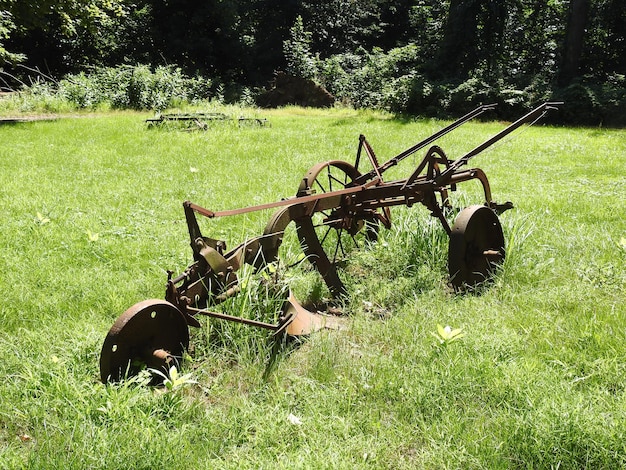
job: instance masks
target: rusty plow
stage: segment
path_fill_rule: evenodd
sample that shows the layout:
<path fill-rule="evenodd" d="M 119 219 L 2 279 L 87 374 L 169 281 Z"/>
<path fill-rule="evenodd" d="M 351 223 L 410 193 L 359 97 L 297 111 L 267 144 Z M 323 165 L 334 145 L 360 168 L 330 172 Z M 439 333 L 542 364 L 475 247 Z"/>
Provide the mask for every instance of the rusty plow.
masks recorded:
<path fill-rule="evenodd" d="M 294 196 L 279 201 L 238 209 L 215 212 L 188 201 L 183 203 L 194 261 L 179 275 L 169 272 L 164 300 L 145 300 L 131 307 L 119 317 L 110 330 L 103 344 L 100 361 L 101 381 L 117 381 L 146 367 L 159 370 L 177 363 L 189 346 L 189 327 L 201 327 L 200 317 L 243 324 L 268 330 L 277 339 L 292 336 L 305 336 L 324 328 L 337 329 L 341 327 L 341 317 L 306 310 L 288 289 L 273 322 L 215 311 L 218 305 L 241 294 L 242 286 L 239 276 L 244 266 L 258 272 L 277 262 L 287 227 L 293 224 L 304 259 L 318 272 L 332 297 L 347 299 L 347 291 L 341 276 L 341 267 L 352 251 L 367 243 L 375 242 L 381 227 L 388 228 L 392 225 L 391 210 L 394 206 L 423 206 L 437 219 L 449 237 L 448 264 L 451 287 L 459 292 L 490 280 L 494 270 L 505 259 L 505 242 L 499 215 L 513 206 L 510 202 L 501 204 L 494 201 L 486 174 L 479 168 L 466 168 L 471 159 L 521 126 L 535 121 L 560 103 L 544 103 L 457 159 L 452 159 L 434 142 L 467 122 L 493 109 L 495 105 L 483 105 L 381 164 L 365 136 L 360 136 L 354 164 L 339 160 L 325 161 L 313 166 L 304 176 Z M 205 237 L 201 232 L 197 216 L 211 219 L 274 209 L 263 233 L 228 250 L 225 241 Z M 458 184 L 476 180 L 482 187 L 484 201 L 461 210 L 451 226 L 445 214 L 450 207 L 449 192 L 456 191 Z M 386 171 L 422 149 L 426 149 L 425 156 L 406 179 L 388 181 L 384 177 Z M 359 169 L 367 159 L 370 169 L 363 172 Z"/>

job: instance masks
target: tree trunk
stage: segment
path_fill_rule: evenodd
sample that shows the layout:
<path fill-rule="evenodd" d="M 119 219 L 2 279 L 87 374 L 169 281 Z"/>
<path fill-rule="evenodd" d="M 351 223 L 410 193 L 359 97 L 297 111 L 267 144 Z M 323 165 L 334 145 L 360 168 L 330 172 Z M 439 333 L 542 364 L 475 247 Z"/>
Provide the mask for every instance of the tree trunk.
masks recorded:
<path fill-rule="evenodd" d="M 478 17 L 480 5 L 479 0 L 451 0 L 444 30 L 444 35 L 439 51 L 438 72 L 446 77 L 455 77 L 466 79 L 469 71 L 476 65 Z"/>
<path fill-rule="evenodd" d="M 580 61 L 583 47 L 584 35 L 588 20 L 589 10 L 589 0 L 570 0 L 569 14 L 565 42 L 563 50 L 563 59 L 558 81 L 560 86 L 567 86 L 573 79 L 579 75 Z"/>

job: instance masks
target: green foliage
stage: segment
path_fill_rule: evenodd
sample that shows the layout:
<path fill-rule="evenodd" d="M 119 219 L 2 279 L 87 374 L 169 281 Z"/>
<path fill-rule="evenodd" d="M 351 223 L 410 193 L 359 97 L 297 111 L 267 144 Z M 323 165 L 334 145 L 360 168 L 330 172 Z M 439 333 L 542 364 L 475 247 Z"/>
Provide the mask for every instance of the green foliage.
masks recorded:
<path fill-rule="evenodd" d="M 150 5 L 132 5 L 125 5 L 124 9 L 114 14 L 100 14 L 95 25 L 90 22 L 80 21 L 75 26 L 75 35 L 59 37 L 59 47 L 63 49 L 65 54 L 65 65 L 69 71 L 82 70 L 88 70 L 94 67 L 116 66 L 122 64 L 150 63 L 149 45 L 152 41 L 148 40 L 152 17 Z"/>
<path fill-rule="evenodd" d="M 360 51 L 360 54 L 346 54 L 333 56 L 322 63 L 320 75 L 325 86 L 339 99 L 357 108 L 372 108 L 383 109 L 402 114 L 404 113 L 431 116 L 462 115 L 470 109 L 484 103 L 500 103 L 508 105 L 500 110 L 502 116 L 507 118 L 516 114 L 530 104 L 530 92 L 513 89 L 500 82 L 490 84 L 479 78 L 471 78 L 456 85 L 446 81 L 434 81 L 427 78 L 426 74 L 418 72 L 420 51 L 414 44 L 403 47 L 393 49 L 386 53 L 379 49 L 370 52 Z"/>
<path fill-rule="evenodd" d="M 177 390 L 185 386 L 197 383 L 196 381 L 192 379 L 192 374 L 188 374 L 180 375 L 177 368 L 174 364 L 168 370 L 167 374 L 159 370 L 153 369 L 148 370 L 149 373 L 154 374 L 162 379 L 164 388 L 168 392 L 172 392 Z"/>
<path fill-rule="evenodd" d="M 400 48 L 396 48 L 386 53 L 379 49 L 375 49 L 370 52 L 361 49 L 356 53 L 349 53 L 334 56 L 324 61 L 320 68 L 320 78 L 330 92 L 334 94 L 338 99 L 345 101 L 357 108 L 383 108 L 390 107 L 387 103 L 399 103 L 403 100 L 395 96 L 404 92 L 397 89 L 398 82 L 414 75 L 415 66 L 418 62 L 419 51 L 413 44 Z"/>
<path fill-rule="evenodd" d="M 59 82 L 39 81 L 30 86 L 23 88 L 18 95 L 14 96 L 2 103 L 2 108 L 9 109 L 14 105 L 21 111 L 32 111 L 41 110 L 51 112 L 60 112 L 70 109 L 110 109 L 160 110 L 186 104 L 192 104 L 202 101 L 207 102 L 215 95 L 212 81 L 206 78 L 185 76 L 179 67 L 169 66 L 159 66 L 153 69 L 146 65 L 105 67 L 94 68 L 90 73 L 69 74 Z"/>
<path fill-rule="evenodd" d="M 77 107 L 59 94 L 57 88 L 54 84 L 45 82 L 38 82 L 26 88 L 18 93 L 14 93 L 0 101 L 0 110 L 3 114 L 20 113 L 53 113 L 66 112 L 74 109 Z"/>
<path fill-rule="evenodd" d="M 383 98 L 387 108 L 392 112 L 435 116 L 441 114 L 439 90 L 423 76 L 415 73 L 410 73 L 399 77 L 395 77 L 390 79 L 386 88 L 386 92 Z"/>
<path fill-rule="evenodd" d="M 555 97 L 565 102 L 562 114 L 563 121 L 570 124 L 594 125 L 601 124 L 612 126 L 623 126 L 626 122 L 626 79 L 624 75 L 614 74 L 603 83 L 599 84 L 591 79 L 577 80 L 566 87 L 555 91 Z"/>
<path fill-rule="evenodd" d="M 564 88 L 559 88 L 539 76 L 522 88 L 517 88 L 514 82 L 488 79 L 488 74 L 478 74 L 462 82 L 440 81 L 429 79 L 427 72 L 419 73 L 420 51 L 414 44 L 400 48 L 395 48 L 386 53 L 377 48 L 369 52 L 362 50 L 357 53 L 336 55 L 321 62 L 319 76 L 325 87 L 341 101 L 357 108 L 371 108 L 388 110 L 394 112 L 438 117 L 463 115 L 468 110 L 481 104 L 496 103 L 500 105 L 496 112 L 503 119 L 512 119 L 538 102 L 550 100 L 561 100 L 566 102 L 562 112 L 556 119 L 569 124 L 623 126 L 626 122 L 626 96 L 624 75 L 614 73 L 601 83 L 595 83 L 591 76 L 578 80 Z"/>
<path fill-rule="evenodd" d="M 294 76 L 309 79 L 314 78 L 317 73 L 315 59 L 311 52 L 311 33 L 305 30 L 301 16 L 298 16 L 290 30 L 290 39 L 283 42 L 283 50 L 286 61 L 286 72 Z"/>
<path fill-rule="evenodd" d="M 11 32 L 15 30 L 16 26 L 12 18 L 12 15 L 7 10 L 0 10 L 0 65 L 7 63 L 15 63 L 23 61 L 26 58 L 24 54 L 18 54 L 10 52 L 3 47 L 3 41 L 10 37 Z"/>
<path fill-rule="evenodd" d="M 85 37 L 101 39 L 106 36 L 110 37 L 110 25 L 116 22 L 119 27 L 129 16 L 131 2 L 124 0 L 22 0 L 3 2 L 0 11 L 0 63 L 23 61 L 35 57 L 37 66 L 54 61 L 52 70 L 67 70 L 68 65 L 76 61 L 74 56 L 80 46 L 86 44 Z M 4 38 L 10 43 L 7 50 L 1 45 Z M 103 47 L 98 52 L 105 55 L 109 52 Z M 91 48 L 86 49 L 93 52 Z"/>
<path fill-rule="evenodd" d="M 465 335 L 460 328 L 453 328 L 449 326 L 442 326 L 441 324 L 437 324 L 437 333 L 431 332 L 431 333 L 437 340 L 440 345 L 445 347 L 451 343 L 460 339 Z"/>
<path fill-rule="evenodd" d="M 128 1 L 123 0 L 21 0 L 4 2 L 3 8 L 13 15 L 15 21 L 22 29 L 37 28 L 50 28 L 54 25 L 60 27 L 61 32 L 66 36 L 70 36 L 76 33 L 76 29 L 79 24 L 88 25 L 96 30 L 101 23 L 114 16 L 122 16 L 126 14 Z"/>
<path fill-rule="evenodd" d="M 370 48 L 376 44 L 376 38 L 381 36 L 383 27 L 388 25 L 381 24 L 381 15 L 385 8 L 384 2 L 376 0 L 325 0 L 323 1 L 304 1 L 302 7 L 302 15 L 307 26 L 313 34 L 312 38 L 315 50 L 319 50 L 322 56 L 326 57 L 331 55 L 347 53 L 361 47 Z"/>
<path fill-rule="evenodd" d="M 614 78 L 626 70 L 626 11 L 622 0 L 594 0 L 580 17 L 579 35 L 584 41 L 575 58 L 566 53 L 574 41 L 567 33 L 572 2 L 548 0 L 419 0 L 336 0 L 288 2 L 273 0 L 142 1 L 118 0 L 15 0 L 5 2 L 0 10 L 0 61 L 6 65 L 25 59 L 31 69 L 45 70 L 51 76 L 77 75 L 97 67 L 118 69 L 122 64 L 148 64 L 155 75 L 159 64 L 177 64 L 168 69 L 176 81 L 174 70 L 179 67 L 188 76 L 202 75 L 214 83 L 224 83 L 226 101 L 236 101 L 243 92 L 267 85 L 276 71 L 285 70 L 289 73 L 323 82 L 339 100 L 359 108 L 375 107 L 401 113 L 454 117 L 471 105 L 487 100 L 508 105 L 500 116 L 506 119 L 539 102 L 557 95 L 571 98 L 573 107 L 580 105 L 583 113 L 568 113 L 567 123 L 623 125 L 623 100 Z M 175 93 L 138 72 L 137 82 L 123 91 L 113 90 L 117 107 L 161 107 Z M 19 82 L 34 83 L 23 68 L 0 75 L 3 87 L 17 89 Z M 76 99 L 91 103 L 93 99 L 88 92 Z M 249 91 L 245 99 L 252 102 Z"/>
<path fill-rule="evenodd" d="M 170 107 L 174 107 L 182 102 L 192 103 L 199 100 L 207 100 L 210 96 L 211 81 L 200 78 L 190 78 L 185 76 L 179 68 L 159 66 L 152 71 L 148 66 L 140 65 L 133 67 L 99 68 L 90 74 L 82 73 L 68 76 L 60 83 L 59 94 L 80 108 L 95 108 L 104 104 L 110 105 L 113 109 L 153 109 L 160 110 Z"/>

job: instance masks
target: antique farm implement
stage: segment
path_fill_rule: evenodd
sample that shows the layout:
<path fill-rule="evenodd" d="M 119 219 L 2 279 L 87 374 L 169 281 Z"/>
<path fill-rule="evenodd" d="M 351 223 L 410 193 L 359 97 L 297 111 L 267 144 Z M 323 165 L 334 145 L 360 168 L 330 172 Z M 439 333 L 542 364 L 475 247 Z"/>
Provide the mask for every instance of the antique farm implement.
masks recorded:
<path fill-rule="evenodd" d="M 215 213 L 188 201 L 183 204 L 189 232 L 194 261 L 178 276 L 169 273 L 164 300 L 146 300 L 133 306 L 118 318 L 108 333 L 101 352 L 100 367 L 102 381 L 115 381 L 138 372 L 143 367 L 161 369 L 181 357 L 189 344 L 188 326 L 199 327 L 198 315 L 246 324 L 270 330 L 276 337 L 305 335 L 325 327 L 331 327 L 335 318 L 308 312 L 290 293 L 275 324 L 213 311 L 213 307 L 238 294 L 241 288 L 237 273 L 245 264 L 261 269 L 277 260 L 286 229 L 293 222 L 304 255 L 322 277 L 332 296 L 341 297 L 347 293 L 338 268 L 361 238 L 372 241 L 376 239 L 379 226 L 391 227 L 390 208 L 397 205 L 411 206 L 421 203 L 438 219 L 449 238 L 448 267 L 452 286 L 458 290 L 484 282 L 505 258 L 504 237 L 498 215 L 513 206 L 510 202 L 499 204 L 493 201 L 487 175 L 479 168 L 464 168 L 469 160 L 521 126 L 539 119 L 558 103 L 544 103 L 456 160 L 449 159 L 435 141 L 472 119 L 492 109 L 494 105 L 483 105 L 389 160 L 381 164 L 364 136 L 360 136 L 355 164 L 334 160 L 314 165 L 303 178 L 295 196 L 282 201 Z M 275 209 L 262 235 L 250 239 L 228 250 L 224 241 L 208 238 L 201 233 L 196 215 L 212 218 L 228 216 L 269 209 Z M 451 208 L 448 195 L 457 185 L 475 179 L 482 185 L 484 204 L 470 206 L 461 210 L 451 227 L 445 214 Z M 385 172 L 426 146 L 425 156 L 407 179 L 387 181 L 383 178 Z M 366 157 L 373 169 L 362 173 L 358 167 Z"/>
<path fill-rule="evenodd" d="M 154 117 L 145 120 L 149 127 L 162 125 L 170 123 L 175 123 L 182 124 L 188 130 L 207 130 L 209 122 L 236 122 L 240 125 L 247 123 L 251 123 L 260 126 L 264 126 L 268 123 L 267 119 L 242 117 L 244 116 L 239 117 L 235 120 L 231 117 L 223 113 L 209 112 L 195 112 L 191 113 L 159 113 Z"/>

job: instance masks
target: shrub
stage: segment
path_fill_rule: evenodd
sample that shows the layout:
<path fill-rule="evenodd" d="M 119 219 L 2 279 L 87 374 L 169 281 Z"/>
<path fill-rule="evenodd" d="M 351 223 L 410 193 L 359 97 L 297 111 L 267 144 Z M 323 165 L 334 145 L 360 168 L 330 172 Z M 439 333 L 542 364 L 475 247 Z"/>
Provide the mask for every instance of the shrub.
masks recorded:
<path fill-rule="evenodd" d="M 550 117 L 550 121 L 568 124 L 622 126 L 626 124 L 626 76 L 619 74 L 612 74 L 602 84 L 585 78 L 562 89 L 554 89 L 552 84 L 542 75 L 531 78 L 525 83 L 506 83 L 502 79 L 494 81 L 489 77 L 477 75 L 461 83 L 447 81 L 435 82 L 419 69 L 421 51 L 414 44 L 385 51 L 376 48 L 369 52 L 361 49 L 353 53 L 338 54 L 320 61 L 317 78 L 338 100 L 356 108 L 370 108 L 385 109 L 396 113 L 448 118 L 462 115 L 480 104 L 495 103 L 499 105 L 496 110 L 496 117 L 509 120 L 515 119 L 538 103 L 553 100 L 566 102 L 560 112 Z"/>
<path fill-rule="evenodd" d="M 184 75 L 179 67 L 167 66 L 159 66 L 152 71 L 148 65 L 139 65 L 134 67 L 128 66 L 108 67 L 98 68 L 90 74 L 81 73 L 67 76 L 60 84 L 59 93 L 66 99 L 74 103 L 80 108 L 92 108 L 105 104 L 117 109 L 154 109 L 159 110 L 175 106 L 183 102 L 193 102 L 210 97 L 211 80 L 200 78 L 190 78 Z"/>
<path fill-rule="evenodd" d="M 436 116 L 442 112 L 441 104 L 444 94 L 444 88 L 437 84 L 429 82 L 424 76 L 416 73 L 410 73 L 390 81 L 384 89 L 384 95 L 383 99 L 386 108 L 392 112 Z"/>
<path fill-rule="evenodd" d="M 59 94 L 67 100 L 75 104 L 80 108 L 91 108 L 96 106 L 100 100 L 100 95 L 92 85 L 92 80 L 82 73 L 71 76 L 72 77 L 62 80 L 60 84 Z"/>
<path fill-rule="evenodd" d="M 400 90 L 397 96 L 394 92 L 394 81 L 401 77 L 414 75 L 418 56 L 418 48 L 414 45 L 409 45 L 399 48 L 395 48 L 386 53 L 376 47 L 370 52 L 361 49 L 356 52 L 337 55 L 323 61 L 319 68 L 319 79 L 332 94 L 339 99 L 350 104 L 356 108 L 378 108 L 389 109 L 393 107 L 397 107 L 406 101 L 406 89 Z"/>
<path fill-rule="evenodd" d="M 462 113 L 470 108 L 473 108 L 482 104 L 492 103 L 496 101 L 497 97 L 496 91 L 493 86 L 478 78 L 471 78 L 451 90 L 444 105 L 447 110 L 454 114 Z"/>
<path fill-rule="evenodd" d="M 560 115 L 563 121 L 568 124 L 577 124 L 592 125 L 601 121 L 600 108 L 599 100 L 595 92 L 591 87 L 579 82 L 575 82 L 563 89 L 557 91 L 555 94 L 558 99 L 564 102 Z"/>
<path fill-rule="evenodd" d="M 603 120 L 606 125 L 622 127 L 626 125 L 626 76 L 622 74 L 612 74 L 601 87 Z"/>
<path fill-rule="evenodd" d="M 617 127 L 626 126 L 626 76 L 615 73 L 602 83 L 598 83 L 594 80 L 588 79 L 578 80 L 563 88 L 554 90 L 553 99 L 565 102 L 559 115 L 562 123 L 573 125 L 603 125 Z"/>
<path fill-rule="evenodd" d="M 283 51 L 287 64 L 286 72 L 289 74 L 296 77 L 308 79 L 313 79 L 316 74 L 316 62 L 311 50 L 312 33 L 305 30 L 302 17 L 298 16 L 290 30 L 290 39 L 283 41 Z"/>

